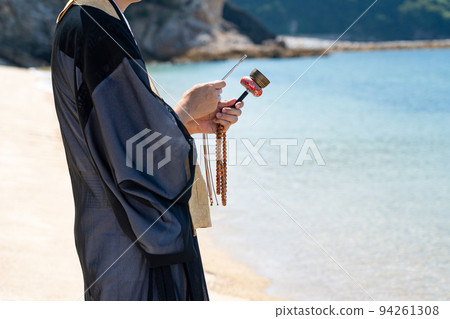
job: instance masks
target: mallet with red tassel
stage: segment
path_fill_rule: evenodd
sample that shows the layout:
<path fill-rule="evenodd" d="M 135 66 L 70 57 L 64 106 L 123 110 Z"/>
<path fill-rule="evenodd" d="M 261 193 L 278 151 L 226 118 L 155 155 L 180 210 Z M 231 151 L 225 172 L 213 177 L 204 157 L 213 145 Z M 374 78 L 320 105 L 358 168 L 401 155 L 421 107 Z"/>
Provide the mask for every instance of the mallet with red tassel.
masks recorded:
<path fill-rule="evenodd" d="M 226 134 L 222 125 L 218 124 L 216 136 L 216 184 L 217 194 L 221 196 L 223 206 L 226 206 L 227 182 L 227 153 Z M 261 96 L 265 87 L 271 83 L 261 72 L 256 69 L 254 69 L 249 76 L 243 77 L 240 82 L 246 89 L 246 90 L 237 100 L 233 107 L 235 107 L 236 103 L 243 101 L 246 96 L 250 93 L 257 97 Z"/>

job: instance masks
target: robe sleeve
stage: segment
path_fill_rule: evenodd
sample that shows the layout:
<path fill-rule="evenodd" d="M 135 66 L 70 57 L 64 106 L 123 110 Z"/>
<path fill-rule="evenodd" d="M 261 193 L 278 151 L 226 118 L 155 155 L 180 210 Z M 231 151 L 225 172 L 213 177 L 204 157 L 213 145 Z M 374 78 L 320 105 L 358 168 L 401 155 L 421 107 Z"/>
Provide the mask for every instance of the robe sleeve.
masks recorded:
<path fill-rule="evenodd" d="M 118 20 L 106 17 L 101 30 L 97 24 L 85 21 L 79 75 L 79 96 L 90 96 L 91 105 L 80 106 L 80 118 L 86 142 L 92 159 L 106 190 L 115 215 L 123 231 L 144 250 L 152 266 L 179 263 L 193 259 L 196 255 L 193 243 L 192 227 L 189 212 L 188 203 L 194 176 L 193 171 L 195 162 L 193 140 L 172 110 L 151 91 L 145 67 L 133 38 Z"/>

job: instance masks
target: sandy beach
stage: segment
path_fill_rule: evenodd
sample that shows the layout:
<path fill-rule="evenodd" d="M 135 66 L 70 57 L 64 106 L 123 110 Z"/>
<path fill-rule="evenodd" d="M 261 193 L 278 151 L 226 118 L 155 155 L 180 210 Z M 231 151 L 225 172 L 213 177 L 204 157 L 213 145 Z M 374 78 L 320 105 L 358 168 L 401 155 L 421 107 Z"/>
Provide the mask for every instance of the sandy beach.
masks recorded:
<path fill-rule="evenodd" d="M 83 284 L 81 270 L 75 248 L 73 233 L 74 212 L 70 181 L 49 83 L 49 72 L 0 66 L 0 134 L 0 223 L 2 227 L 0 234 L 0 300 L 83 300 Z M 233 260 L 226 254 L 216 248 L 213 241 L 208 236 L 208 228 L 198 232 L 204 266 L 211 300 L 273 300 L 278 299 L 264 293 L 264 289 L 270 284 L 269 280 L 261 277 L 245 266 Z"/>

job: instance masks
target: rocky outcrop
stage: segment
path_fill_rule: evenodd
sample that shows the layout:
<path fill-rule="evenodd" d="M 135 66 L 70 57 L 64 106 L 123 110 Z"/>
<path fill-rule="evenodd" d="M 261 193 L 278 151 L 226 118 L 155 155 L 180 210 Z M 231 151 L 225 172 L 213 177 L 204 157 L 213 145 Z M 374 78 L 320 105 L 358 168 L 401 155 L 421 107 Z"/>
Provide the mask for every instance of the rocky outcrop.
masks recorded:
<path fill-rule="evenodd" d="M 253 46 L 254 43 L 259 44 L 268 39 L 274 39 L 275 35 L 270 32 L 257 20 L 249 14 L 225 0 L 172 0 L 169 7 L 165 1 L 148 1 L 137 6 L 131 7 L 127 13 L 130 18 L 130 22 L 143 52 L 144 56 L 150 59 L 165 60 L 201 60 L 222 59 L 227 56 L 227 52 L 231 54 L 229 58 L 234 57 L 233 52 L 241 51 Z"/>
<path fill-rule="evenodd" d="M 219 33 L 226 32 L 223 27 L 222 13 L 225 0 L 173 0 L 171 1 L 146 1 L 138 5 L 132 6 L 127 10 L 127 15 L 138 42 L 144 55 L 148 58 L 160 60 L 169 60 L 174 57 L 181 56 L 192 48 L 207 46 L 216 41 Z M 247 38 L 246 42 L 251 42 Z"/>
<path fill-rule="evenodd" d="M 239 34 L 234 27 L 226 23 L 222 17 L 225 0 L 145 0 L 138 4 L 130 6 L 126 13 L 145 57 L 154 60 L 169 60 L 183 55 L 191 49 L 197 47 L 206 47 L 213 43 L 220 43 L 225 37 L 230 43 L 251 44 L 251 40 Z M 21 66 L 37 66 L 48 65 L 50 59 L 52 39 L 57 14 L 64 6 L 67 0 L 0 0 L 0 59 Z"/>
<path fill-rule="evenodd" d="M 56 17 L 59 11 L 64 6 L 65 0 L 40 0 L 36 1 L 22 0 L 0 0 L 0 59 L 19 66 L 38 66 L 47 65 L 50 59 L 51 47 L 51 35 L 53 34 Z"/>
<path fill-rule="evenodd" d="M 225 15 L 231 22 L 223 18 L 226 0 L 144 0 L 140 3 L 130 6 L 126 13 L 144 56 L 147 60 L 186 60 L 219 59 L 230 58 L 248 51 L 250 56 L 258 56 L 258 51 L 264 52 L 264 56 L 279 56 L 283 54 L 283 47 L 272 41 L 268 46 L 255 46 L 254 42 L 258 43 L 272 36 L 264 27 L 246 13 L 232 6 L 227 5 Z M 0 0 L 0 61 L 27 67 L 48 65 L 50 61 L 52 40 L 57 15 L 64 6 L 67 0 Z"/>
<path fill-rule="evenodd" d="M 256 44 L 262 44 L 265 40 L 275 39 L 276 35 L 265 27 L 262 22 L 257 19 L 250 14 L 245 11 L 232 3 L 227 1 L 224 5 L 223 12 L 223 18 L 227 21 L 234 24 L 238 28 L 239 32 L 247 36 Z"/>
<path fill-rule="evenodd" d="M 148 60 L 192 61 L 217 60 L 241 57 L 244 53 L 253 58 L 291 57 L 317 55 L 321 54 L 332 43 L 324 41 L 299 38 L 279 37 L 273 40 L 273 35 L 257 20 L 248 13 L 231 4 L 229 0 L 144 0 L 140 4 L 132 5 L 126 12 L 144 56 Z M 67 0 L 0 0 L 0 64 L 10 64 L 27 67 L 48 65 L 50 61 L 52 40 L 57 15 L 64 6 Z M 410 42 L 337 42 L 330 51 L 343 50 L 397 49 L 421 47 L 450 47 L 449 41 Z"/>

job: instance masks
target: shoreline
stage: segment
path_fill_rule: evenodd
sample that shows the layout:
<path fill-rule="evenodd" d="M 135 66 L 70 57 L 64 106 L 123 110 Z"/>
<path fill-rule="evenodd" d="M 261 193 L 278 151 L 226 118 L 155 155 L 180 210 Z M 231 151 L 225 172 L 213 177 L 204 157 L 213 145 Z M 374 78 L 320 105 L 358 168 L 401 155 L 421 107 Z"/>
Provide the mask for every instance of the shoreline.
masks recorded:
<path fill-rule="evenodd" d="M 0 273 L 0 300 L 83 300 L 83 281 L 73 236 L 73 201 L 70 180 L 52 96 L 49 84 L 49 71 L 39 71 L 7 66 L 0 66 L 0 77 L 8 79 L 0 88 L 2 98 L 0 112 L 0 130 L 2 137 L 0 144 L 0 223 L 4 226 L 0 236 Z M 280 300 L 264 293 L 264 289 L 269 285 L 269 280 L 261 277 L 217 248 L 205 229 L 198 230 L 204 269 L 211 300 Z"/>
<path fill-rule="evenodd" d="M 197 229 L 197 233 L 199 237 L 200 252 L 201 252 L 204 270 L 211 300 L 236 300 L 259 301 L 272 301 L 289 300 L 286 298 L 281 298 L 270 295 L 265 292 L 266 288 L 271 284 L 270 280 L 259 275 L 252 269 L 236 260 L 232 259 L 227 253 L 215 247 L 215 241 L 207 233 L 209 229 Z M 219 223 L 214 221 L 213 225 Z"/>
<path fill-rule="evenodd" d="M 161 60 L 149 59 L 145 62 L 150 64 L 167 63 L 190 63 L 239 59 L 245 54 L 250 58 L 285 58 L 310 57 L 333 54 L 334 52 L 351 51 L 405 50 L 424 49 L 441 49 L 450 48 L 450 39 L 420 40 L 371 41 L 340 41 L 328 40 L 320 38 L 285 36 L 279 36 L 274 40 L 270 40 L 260 45 L 253 44 L 249 45 L 236 45 L 232 46 L 220 45 L 213 45 L 190 49 L 182 55 L 166 60 Z M 28 67 L 18 66 L 11 62 L 0 57 L 0 66 L 10 66 L 15 67 L 26 68 Z M 49 66 L 42 66 L 35 69 L 45 69 Z"/>
<path fill-rule="evenodd" d="M 226 47 L 225 45 L 194 48 L 188 51 L 182 56 L 174 58 L 168 62 L 178 63 L 212 61 L 234 59 L 239 59 L 245 53 L 250 58 L 283 58 L 308 57 L 333 54 L 334 52 L 347 51 L 366 51 L 389 50 L 437 49 L 450 48 L 450 39 L 432 40 L 407 40 L 385 41 L 342 41 L 326 40 L 319 38 L 301 37 L 283 36 L 279 36 L 274 40 L 270 40 L 261 45 L 241 45 Z M 148 61 L 152 63 L 157 63 L 162 61 Z"/>
<path fill-rule="evenodd" d="M 438 39 L 434 40 L 406 40 L 384 41 L 337 41 L 329 52 L 342 51 L 364 51 L 387 50 L 427 49 L 432 48 L 450 48 L 450 39 Z M 280 36 L 277 41 L 283 41 L 287 48 L 294 49 L 304 48 L 315 49 L 325 49 L 331 46 L 336 41 L 332 40 L 327 40 L 319 38 L 301 37 Z"/>

